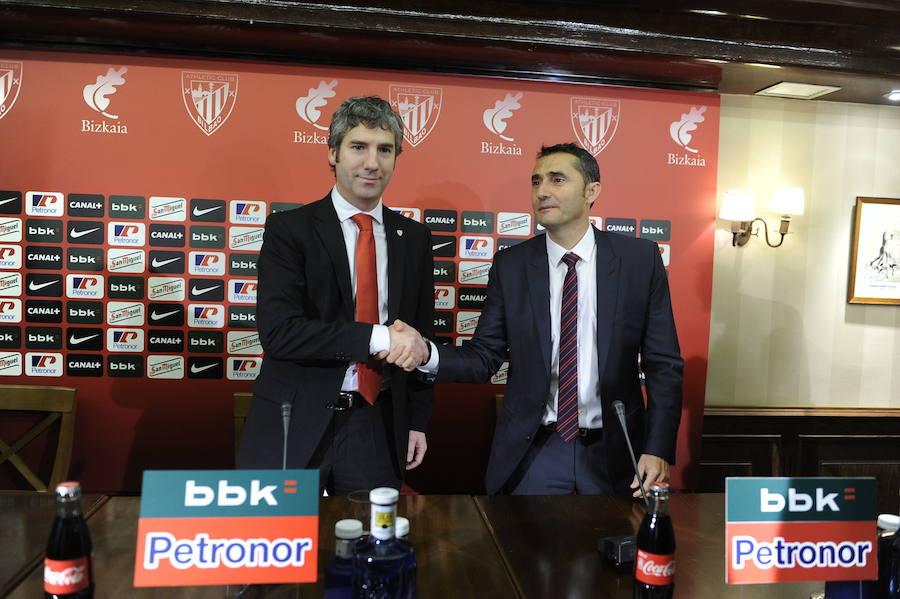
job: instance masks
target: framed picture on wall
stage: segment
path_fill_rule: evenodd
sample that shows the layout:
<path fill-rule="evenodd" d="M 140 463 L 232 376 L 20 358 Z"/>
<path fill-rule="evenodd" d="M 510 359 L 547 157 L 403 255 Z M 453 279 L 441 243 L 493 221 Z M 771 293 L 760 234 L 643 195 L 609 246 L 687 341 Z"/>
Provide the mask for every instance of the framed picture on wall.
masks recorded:
<path fill-rule="evenodd" d="M 857 197 L 855 215 L 854 238 L 850 267 L 850 278 L 848 296 L 848 303 L 873 304 L 891 304 L 900 305 L 900 199 Z"/>

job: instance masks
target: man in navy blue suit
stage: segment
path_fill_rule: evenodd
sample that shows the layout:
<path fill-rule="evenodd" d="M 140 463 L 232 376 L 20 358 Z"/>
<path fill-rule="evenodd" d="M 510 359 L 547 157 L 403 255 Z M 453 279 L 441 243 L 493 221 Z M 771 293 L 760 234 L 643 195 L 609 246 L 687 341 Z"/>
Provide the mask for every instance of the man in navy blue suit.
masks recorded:
<path fill-rule="evenodd" d="M 677 432 L 681 414 L 683 361 L 680 354 L 670 300 L 668 282 L 657 245 L 651 241 L 598 231 L 590 225 L 589 210 L 600 193 L 600 168 L 592 155 L 573 143 L 541 148 L 532 175 L 532 205 L 535 217 L 547 232 L 496 254 L 489 276 L 486 302 L 473 338 L 459 347 L 439 346 L 421 370 L 435 375 L 435 382 L 486 382 L 508 357 L 510 362 L 507 387 L 494 436 L 486 477 L 486 491 L 520 494 L 589 493 L 639 493 L 625 440 L 612 405 L 617 400 L 624 402 L 627 427 L 640 458 L 638 469 L 645 483 L 668 480 L 670 464 L 674 464 Z M 646 378 L 647 404 L 645 408 L 639 375 L 638 360 Z"/>

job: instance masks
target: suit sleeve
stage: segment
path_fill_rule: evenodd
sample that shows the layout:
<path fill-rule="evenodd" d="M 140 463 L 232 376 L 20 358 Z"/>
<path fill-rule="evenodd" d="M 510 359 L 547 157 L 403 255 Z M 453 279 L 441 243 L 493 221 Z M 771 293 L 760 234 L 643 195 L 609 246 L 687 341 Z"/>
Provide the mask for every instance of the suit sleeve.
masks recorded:
<path fill-rule="evenodd" d="M 257 305 L 257 325 L 263 347 L 266 355 L 279 360 L 294 361 L 348 361 L 361 362 L 368 359 L 372 325 L 353 321 L 321 321 L 309 312 L 311 305 L 305 269 L 306 259 L 296 234 L 289 231 L 283 218 L 276 214 L 268 218 L 258 262 L 259 295 Z"/>
<path fill-rule="evenodd" d="M 672 309 L 667 274 L 657 247 L 654 243 L 651 257 L 653 273 L 651 281 L 650 293 L 641 350 L 641 365 L 646 377 L 647 407 L 647 432 L 644 453 L 661 457 L 671 464 L 675 464 L 675 450 L 682 405 L 683 361 L 680 352 Z"/>
<path fill-rule="evenodd" d="M 422 260 L 422 267 L 418 277 L 419 287 L 415 292 L 418 296 L 417 308 L 415 320 L 412 324 L 422 336 L 429 339 L 433 338 L 434 324 L 434 280 L 433 261 L 431 257 L 431 231 L 426 231 L 425 241 L 421 250 L 426 258 Z M 410 429 L 422 432 L 427 430 L 431 415 L 434 390 L 432 385 L 414 373 L 406 375 L 408 380 L 410 419 Z"/>

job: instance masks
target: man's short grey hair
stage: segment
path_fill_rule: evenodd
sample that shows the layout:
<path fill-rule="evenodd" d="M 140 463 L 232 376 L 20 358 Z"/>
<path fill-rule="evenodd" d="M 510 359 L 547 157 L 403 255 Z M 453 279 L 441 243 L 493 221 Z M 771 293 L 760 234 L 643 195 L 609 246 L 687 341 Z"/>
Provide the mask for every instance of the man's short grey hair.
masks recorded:
<path fill-rule="evenodd" d="M 399 115 L 391 108 L 389 103 L 383 99 L 376 96 L 367 97 L 351 97 L 344 101 L 334 114 L 329 129 L 328 145 L 330 149 L 338 150 L 347 132 L 360 124 L 364 125 L 369 128 L 378 128 L 389 131 L 393 134 L 395 143 L 395 156 L 402 152 L 403 124 Z"/>

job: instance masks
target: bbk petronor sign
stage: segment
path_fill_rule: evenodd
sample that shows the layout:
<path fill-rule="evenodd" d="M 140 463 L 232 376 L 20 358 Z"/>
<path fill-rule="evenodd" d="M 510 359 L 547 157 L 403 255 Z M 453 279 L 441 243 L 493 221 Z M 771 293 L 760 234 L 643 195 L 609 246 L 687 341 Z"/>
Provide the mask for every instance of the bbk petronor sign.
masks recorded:
<path fill-rule="evenodd" d="M 875 503 L 875 480 L 871 478 L 727 478 L 726 486 L 726 583 L 733 584 L 811 581 L 872 580 L 877 578 Z"/>
<path fill-rule="evenodd" d="M 226 585 L 230 584 L 312 582 L 316 581 L 318 544 L 318 470 L 226 470 L 222 471 L 145 471 L 136 552 L 134 586 L 139 587 L 158 586 Z"/>

